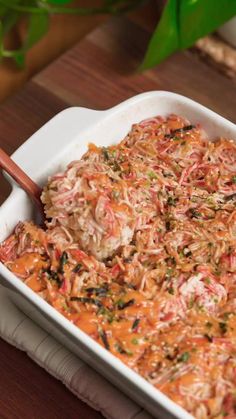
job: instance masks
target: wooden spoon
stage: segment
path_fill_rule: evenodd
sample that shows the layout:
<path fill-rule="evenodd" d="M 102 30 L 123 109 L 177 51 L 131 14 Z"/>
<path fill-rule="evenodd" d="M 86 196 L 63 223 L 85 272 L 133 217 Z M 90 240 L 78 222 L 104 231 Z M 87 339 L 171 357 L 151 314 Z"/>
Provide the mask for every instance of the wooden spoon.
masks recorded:
<path fill-rule="evenodd" d="M 40 225 L 44 224 L 45 216 L 42 202 L 41 202 L 40 198 L 42 190 L 22 169 L 0 148 L 0 167 L 8 173 L 18 184 L 18 185 L 22 187 L 32 200 L 35 205 L 37 209 L 37 216 L 38 214 L 37 220 Z"/>

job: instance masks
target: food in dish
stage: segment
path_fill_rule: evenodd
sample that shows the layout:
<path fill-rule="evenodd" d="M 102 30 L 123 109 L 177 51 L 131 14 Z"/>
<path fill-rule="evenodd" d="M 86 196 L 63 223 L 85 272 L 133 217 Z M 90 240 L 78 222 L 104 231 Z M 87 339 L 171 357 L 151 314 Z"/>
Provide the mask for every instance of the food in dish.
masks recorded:
<path fill-rule="evenodd" d="M 30 222 L 19 223 L 14 232 L 0 247 L 0 260 L 30 287 L 66 317 L 129 366 L 199 419 L 210 418 L 236 417 L 236 318 L 236 144 L 229 139 L 215 138 L 210 141 L 200 126 L 195 126 L 182 117 L 171 115 L 166 118 L 158 116 L 135 124 L 121 144 L 105 148 L 90 145 L 87 153 L 78 161 L 72 162 L 65 171 L 50 178 L 42 196 L 48 221 L 46 232 Z"/>

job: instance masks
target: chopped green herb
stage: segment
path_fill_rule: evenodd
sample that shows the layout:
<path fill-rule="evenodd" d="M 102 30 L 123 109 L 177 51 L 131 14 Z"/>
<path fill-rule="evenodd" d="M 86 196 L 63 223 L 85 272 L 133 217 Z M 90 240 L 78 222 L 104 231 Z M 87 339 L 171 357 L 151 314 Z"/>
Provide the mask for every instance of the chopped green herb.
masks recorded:
<path fill-rule="evenodd" d="M 189 353 L 190 352 L 185 352 L 178 357 L 178 362 L 186 362 L 188 361 L 190 356 Z"/>
<path fill-rule="evenodd" d="M 233 176 L 232 177 L 232 183 L 236 184 L 236 175 L 235 175 Z"/>
<path fill-rule="evenodd" d="M 58 273 L 54 271 L 48 270 L 45 271 L 47 275 L 49 280 L 51 280 L 55 281 L 58 285 L 60 287 L 62 283 L 62 281 L 58 275 Z"/>
<path fill-rule="evenodd" d="M 197 218 L 201 217 L 201 213 L 195 209 L 194 208 L 190 208 L 189 211 L 191 219 L 192 218 Z"/>
<path fill-rule="evenodd" d="M 172 353 L 168 353 L 165 357 L 166 359 L 171 360 L 171 361 L 175 359 L 177 354 L 175 350 L 175 353 L 171 354 Z"/>
<path fill-rule="evenodd" d="M 168 277 L 168 278 L 172 276 L 174 271 L 173 268 L 168 267 L 166 271 L 166 277 Z"/>
<path fill-rule="evenodd" d="M 224 322 L 219 322 L 219 326 L 222 333 L 223 334 L 225 334 L 227 331 L 227 324 Z"/>
<path fill-rule="evenodd" d="M 64 265 L 68 263 L 68 256 L 66 252 L 64 250 L 60 258 L 59 269 L 58 271 L 61 273 L 65 272 L 64 271 Z"/>
<path fill-rule="evenodd" d="M 236 193 L 229 195 L 224 197 L 224 199 L 226 202 L 231 200 L 235 200 L 236 198 Z"/>
<path fill-rule="evenodd" d="M 192 255 L 192 253 L 186 245 L 183 249 L 183 254 L 187 257 L 193 256 Z"/>
<path fill-rule="evenodd" d="M 169 265 L 174 266 L 176 266 L 176 261 L 174 257 L 167 257 L 165 260 L 168 265 L 169 267 Z"/>
<path fill-rule="evenodd" d="M 140 321 L 140 319 L 136 318 L 133 323 L 132 325 L 132 329 L 133 331 L 136 330 L 139 325 Z"/>
<path fill-rule="evenodd" d="M 106 147 L 102 147 L 102 153 L 105 160 L 109 160 L 110 158 L 109 152 L 108 151 Z"/>
<path fill-rule="evenodd" d="M 97 312 L 97 315 L 103 315 L 107 314 L 107 312 L 108 310 L 103 306 L 100 308 L 99 309 Z"/>
<path fill-rule="evenodd" d="M 204 334 L 204 336 L 209 342 L 213 342 L 213 337 L 208 334 Z"/>
<path fill-rule="evenodd" d="M 135 303 L 135 299 L 132 299 L 126 302 L 125 302 L 121 299 L 116 302 L 116 303 L 118 310 L 122 310 L 134 304 Z"/>
<path fill-rule="evenodd" d="M 131 340 L 132 344 L 137 345 L 139 344 L 139 340 L 136 338 L 134 338 Z"/>
<path fill-rule="evenodd" d="M 194 300 L 195 302 L 194 297 L 195 296 L 191 296 L 188 306 L 189 309 L 193 308 L 194 304 Z"/>
<path fill-rule="evenodd" d="M 175 288 L 171 287 L 167 289 L 168 293 L 174 295 L 175 291 L 174 293 L 174 289 Z"/>
<path fill-rule="evenodd" d="M 166 231 L 170 231 L 171 229 L 171 225 L 170 221 L 166 221 L 165 227 L 166 225 Z"/>
<path fill-rule="evenodd" d="M 210 278 L 206 277 L 204 281 L 205 281 L 205 283 L 209 285 L 210 283 L 211 285 L 211 281 Z"/>
<path fill-rule="evenodd" d="M 121 171 L 121 167 L 120 166 L 116 160 L 115 159 L 112 165 L 113 170 L 116 172 L 117 171 Z"/>
<path fill-rule="evenodd" d="M 206 323 L 206 327 L 210 329 L 213 325 L 211 322 L 207 321 Z"/>
<path fill-rule="evenodd" d="M 151 179 L 156 179 L 157 177 L 156 173 L 153 171 L 149 171 L 147 174 L 150 179 L 153 180 Z"/>
<path fill-rule="evenodd" d="M 73 269 L 72 271 L 75 273 L 77 273 L 81 270 L 82 266 L 82 265 L 78 263 Z"/>
<path fill-rule="evenodd" d="M 172 133 L 175 133 L 180 132 L 180 133 L 192 130 L 193 129 L 197 126 L 194 125 L 186 125 L 188 126 L 184 126 L 184 127 L 173 130 Z"/>
<path fill-rule="evenodd" d="M 215 275 L 217 276 L 221 276 L 221 270 L 218 268 L 216 268 L 215 271 Z"/>
<path fill-rule="evenodd" d="M 188 126 L 184 126 L 184 127 L 173 130 L 172 130 L 170 134 L 165 134 L 165 138 L 173 138 L 173 139 L 175 138 L 175 134 L 180 133 L 180 134 L 185 132 L 188 131 L 193 130 L 191 129 L 195 128 L 195 125 L 186 125 Z"/>
<path fill-rule="evenodd" d="M 86 292 L 89 294 L 95 294 L 96 296 L 105 297 L 107 294 L 108 290 L 108 286 L 106 284 L 102 287 L 92 287 L 86 288 Z"/>
<path fill-rule="evenodd" d="M 110 324 L 114 321 L 115 317 L 115 315 L 109 310 L 103 306 L 99 308 L 97 312 L 97 315 L 101 315 L 106 316 L 108 323 L 110 323 Z"/>
<path fill-rule="evenodd" d="M 116 350 L 121 354 L 123 354 L 131 356 L 134 354 L 132 352 L 128 350 L 123 348 L 119 343 L 116 343 L 115 346 Z"/>
<path fill-rule="evenodd" d="M 102 329 L 100 329 L 99 332 L 99 336 L 100 336 L 102 341 L 104 345 L 107 350 L 110 350 L 110 346 L 107 338 L 106 332 Z"/>
<path fill-rule="evenodd" d="M 169 196 L 167 200 L 167 205 L 172 206 L 176 206 L 176 204 L 178 200 L 178 198 L 175 198 L 171 196 Z"/>

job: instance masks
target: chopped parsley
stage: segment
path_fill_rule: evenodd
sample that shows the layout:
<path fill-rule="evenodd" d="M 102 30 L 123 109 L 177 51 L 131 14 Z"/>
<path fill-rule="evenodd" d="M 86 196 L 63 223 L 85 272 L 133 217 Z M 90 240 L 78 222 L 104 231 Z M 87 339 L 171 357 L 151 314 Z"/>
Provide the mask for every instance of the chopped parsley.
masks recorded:
<path fill-rule="evenodd" d="M 135 303 L 135 299 L 131 299 L 126 302 L 125 302 L 121 299 L 119 299 L 116 303 L 118 310 L 122 310 L 134 304 Z"/>
<path fill-rule="evenodd" d="M 167 289 L 168 293 L 172 295 L 174 295 L 175 291 L 174 293 L 174 289 L 175 288 L 171 287 Z"/>
<path fill-rule="evenodd" d="M 219 327 L 221 331 L 222 334 L 225 334 L 227 332 L 228 328 L 226 323 L 224 322 L 219 322 Z"/>
<path fill-rule="evenodd" d="M 169 220 L 167 220 L 165 225 L 166 227 L 166 231 L 170 231 L 171 229 L 171 224 Z"/>
<path fill-rule="evenodd" d="M 167 205 L 170 206 L 176 206 L 176 204 L 178 200 L 178 198 L 175 198 L 171 196 L 169 196 L 167 200 Z"/>
<path fill-rule="evenodd" d="M 108 286 L 105 284 L 104 286 L 100 287 L 92 287 L 86 288 L 86 292 L 89 294 L 95 294 L 96 296 L 105 297 L 107 294 L 108 290 Z"/>
<path fill-rule="evenodd" d="M 177 362 L 186 362 L 188 361 L 190 356 L 189 352 L 185 352 L 183 353 L 179 356 L 177 360 L 179 361 Z"/>
<path fill-rule="evenodd" d="M 157 179 L 157 176 L 155 172 L 153 171 L 149 171 L 147 174 L 150 180 L 151 179 L 152 180 L 153 179 Z"/>
<path fill-rule="evenodd" d="M 115 343 L 115 347 L 118 353 L 119 352 L 121 354 L 126 354 L 124 355 L 132 356 L 133 354 L 133 352 L 129 350 L 122 347 L 119 343 Z"/>
<path fill-rule="evenodd" d="M 105 160 L 109 160 L 110 158 L 110 156 L 107 148 L 106 147 L 102 147 L 102 153 Z"/>
<path fill-rule="evenodd" d="M 208 334 L 204 334 L 204 336 L 209 342 L 213 342 L 213 337 L 212 336 Z"/>
<path fill-rule="evenodd" d="M 139 325 L 140 321 L 140 319 L 138 318 L 136 318 L 133 323 L 132 325 L 132 329 L 133 331 L 136 330 Z"/>
<path fill-rule="evenodd" d="M 61 273 L 65 272 L 64 271 L 64 265 L 68 263 L 68 256 L 66 252 L 64 250 L 60 258 L 59 267 L 58 271 Z"/>
<path fill-rule="evenodd" d="M 202 214 L 200 212 L 193 208 L 191 208 L 189 209 L 190 217 L 193 218 L 200 218 Z"/>
<path fill-rule="evenodd" d="M 99 329 L 99 335 L 104 345 L 107 350 L 110 350 L 110 346 L 108 341 L 106 333 L 103 329 Z"/>
<path fill-rule="evenodd" d="M 59 276 L 57 272 L 49 270 L 46 270 L 45 273 L 46 273 L 49 280 L 52 280 L 56 282 L 59 287 L 61 286 L 62 282 L 62 281 Z"/>
<path fill-rule="evenodd" d="M 82 265 L 78 263 L 73 269 L 72 271 L 75 273 L 77 273 L 81 270 L 82 266 Z"/>

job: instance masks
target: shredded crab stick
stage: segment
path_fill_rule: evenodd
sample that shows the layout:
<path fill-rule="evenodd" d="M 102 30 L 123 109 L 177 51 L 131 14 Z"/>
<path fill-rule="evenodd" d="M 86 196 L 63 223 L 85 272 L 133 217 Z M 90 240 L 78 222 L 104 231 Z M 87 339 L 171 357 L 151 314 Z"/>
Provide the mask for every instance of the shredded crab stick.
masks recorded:
<path fill-rule="evenodd" d="M 42 194 L 47 220 L 47 231 L 43 230 L 29 222 L 19 223 L 14 232 L 0 247 L 0 260 L 25 283 L 72 322 L 198 419 L 213 418 L 236 418 L 236 145 L 232 140 L 215 137 L 211 143 L 201 127 L 175 115 L 165 118 L 158 116 L 134 125 L 124 140 L 115 146 L 101 149 L 90 143 L 88 151 L 79 161 L 72 162 L 65 171 L 50 178 Z"/>

